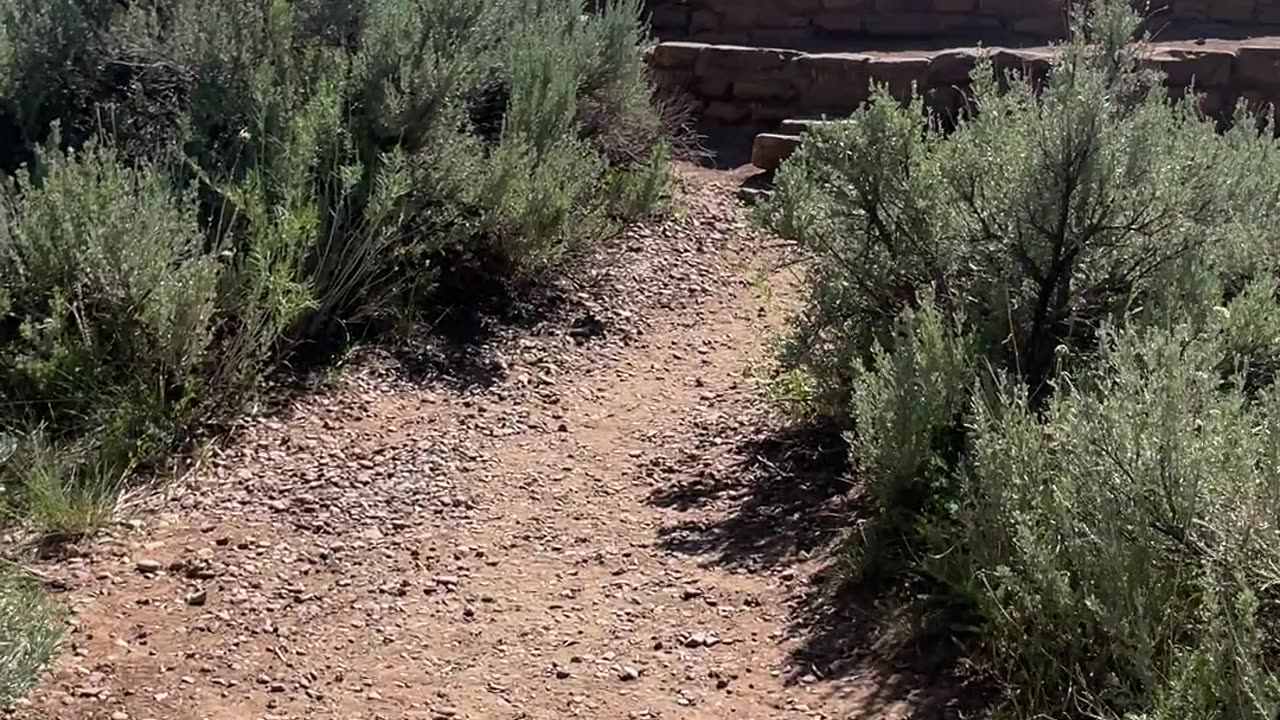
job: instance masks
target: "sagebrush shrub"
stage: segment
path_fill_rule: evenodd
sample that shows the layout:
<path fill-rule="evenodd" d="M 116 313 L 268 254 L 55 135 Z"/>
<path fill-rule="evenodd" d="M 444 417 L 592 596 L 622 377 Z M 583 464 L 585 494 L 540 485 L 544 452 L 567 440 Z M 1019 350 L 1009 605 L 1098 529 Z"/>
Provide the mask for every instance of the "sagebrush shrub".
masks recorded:
<path fill-rule="evenodd" d="M 416 312 L 442 270 L 482 272 L 508 280 L 523 280 L 550 269 L 567 253 L 601 236 L 620 219 L 650 211 L 667 191 L 668 161 L 643 69 L 640 6 L 624 0 L 587 14 L 576 0 L 386 0 L 104 2 L 0 0 L 0 133 L 5 133 L 3 168 L 31 161 L 5 190 L 0 274 L 0 424 L 17 436 L 66 445 L 66 462 L 42 476 L 65 478 L 39 487 L 73 488 L 81 478 L 114 478 L 161 455 L 191 422 L 222 418 L 239 408 L 274 362 L 305 343 L 332 349 L 383 314 Z M 38 489 L 27 496 L 53 508 L 66 499 Z"/>
<path fill-rule="evenodd" d="M 1280 431 L 1274 394 L 1253 403 L 1235 378 L 1225 390 L 1219 368 L 1223 348 L 1217 331 L 1194 333 L 1183 326 L 1172 330 L 1127 331 L 1107 341 L 1100 367 L 1078 381 L 1065 381 L 1044 409 L 1035 409 L 1023 386 L 976 403 L 953 550 L 931 568 L 974 602 L 985 618 L 984 637 L 991 660 L 1009 682 L 1017 715 L 1085 713 L 1103 718 L 1141 712 L 1155 718 L 1269 719 L 1280 705 L 1280 685 L 1265 650 L 1278 608 L 1273 603 L 1280 547 L 1275 500 L 1280 489 L 1275 462 Z"/>
<path fill-rule="evenodd" d="M 1280 201 L 1280 149 L 1266 124 L 1239 109 L 1233 128 L 1221 134 L 1186 104 L 1171 103 L 1131 37 L 1135 21 L 1128 7 L 1104 2 L 1075 23 L 1073 40 L 1060 49 L 1044 86 L 998 76 L 990 63 L 979 63 L 970 92 L 970 114 L 946 125 L 927 117 L 919 100 L 903 106 L 882 90 L 848 120 L 814 129 L 779 172 L 775 197 L 760 210 L 763 223 L 810 250 L 805 303 L 781 355 L 781 395 L 848 422 L 852 465 L 861 473 L 879 524 L 913 547 L 904 557 L 978 611 L 978 655 L 1008 684 L 1001 712 L 1015 718 L 1063 717 L 1264 720 L 1280 709 L 1274 650 L 1280 640 L 1276 586 L 1275 374 L 1278 304 L 1274 237 Z"/>
<path fill-rule="evenodd" d="M 778 176 L 778 199 L 764 208 L 765 224 L 811 248 L 820 259 L 807 286 L 809 299 L 787 361 L 811 369 L 830 412 L 839 412 L 848 396 L 849 358 L 865 359 L 872 345 L 889 337 L 898 312 L 929 290 L 945 312 L 962 314 L 992 361 L 1042 388 L 1052 371 L 1058 345 L 1085 350 L 1096 342 L 1096 329 L 1102 321 L 1179 305 L 1201 278 L 1193 266 L 1226 254 L 1255 255 L 1276 208 L 1280 161 L 1275 143 L 1261 142 L 1248 121 L 1221 138 L 1186 105 L 1169 106 L 1160 88 L 1139 71 L 1139 49 L 1119 47 L 1109 55 L 1082 42 L 1065 47 L 1053 66 L 1052 80 L 1038 97 L 1026 82 L 1001 92 L 989 62 L 976 68 L 972 99 L 976 112 L 949 132 L 925 119 L 919 102 L 904 107 L 882 90 L 850 120 L 816 128 Z M 1211 273 L 1237 284 L 1236 270 L 1223 264 Z"/>
<path fill-rule="evenodd" d="M 23 172 L 0 189 L 0 395 L 22 410 L 8 412 L 71 429 L 103 423 L 146 421 L 145 413 L 177 401 L 189 390 L 211 340 L 218 267 L 217 259 L 206 251 L 193 197 L 172 187 L 164 173 L 153 167 L 127 167 L 108 146 L 90 145 L 65 157 L 54 149 L 41 154 L 35 170 Z M 116 404 L 129 395 L 133 398 L 122 406 Z"/>

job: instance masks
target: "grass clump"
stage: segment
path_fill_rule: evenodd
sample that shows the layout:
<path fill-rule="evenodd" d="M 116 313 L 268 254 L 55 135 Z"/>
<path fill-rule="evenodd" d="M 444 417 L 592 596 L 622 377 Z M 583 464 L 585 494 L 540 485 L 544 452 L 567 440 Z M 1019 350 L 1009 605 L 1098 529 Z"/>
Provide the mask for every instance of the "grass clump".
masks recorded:
<path fill-rule="evenodd" d="M 1275 364 L 1280 327 L 1274 234 L 1280 214 L 1280 150 L 1264 120 L 1239 109 L 1234 127 L 1222 134 L 1185 104 L 1171 103 L 1131 37 L 1137 21 L 1127 6 L 1105 3 L 1076 23 L 1043 88 L 980 63 L 970 90 L 973 112 L 945 129 L 916 102 L 903 107 L 882 91 L 850 120 L 815 129 L 779 173 L 776 197 L 762 209 L 763 223 L 813 251 L 805 307 L 783 352 L 782 396 L 847 423 L 851 453 L 875 510 L 874 546 L 863 548 L 863 571 L 903 568 L 926 575 L 976 614 L 975 654 L 1006 688 L 998 714 L 1007 717 L 1264 720 L 1280 709 L 1278 567 Z"/>

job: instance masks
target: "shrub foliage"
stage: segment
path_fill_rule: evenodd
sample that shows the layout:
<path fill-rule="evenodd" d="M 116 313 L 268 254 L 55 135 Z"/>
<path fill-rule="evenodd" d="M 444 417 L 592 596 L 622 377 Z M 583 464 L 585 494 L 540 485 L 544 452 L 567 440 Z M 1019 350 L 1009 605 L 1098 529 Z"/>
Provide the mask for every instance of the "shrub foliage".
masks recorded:
<path fill-rule="evenodd" d="M 129 477 L 153 468 L 198 424 L 228 418 L 252 395 L 265 371 L 305 343 L 328 349 L 384 315 L 419 311 L 440 272 L 478 272 L 517 282 L 534 278 L 629 217 L 656 209 L 667 191 L 668 164 L 642 61 L 644 34 L 637 0 L 592 4 L 563 0 L 0 0 L 0 450 L 0 524 L 17 521 L 54 534 L 78 535 L 104 520 Z M 0 629 L 0 656 L 22 672 L 0 676 L 0 698 L 13 696 L 43 645 L 22 645 L 16 621 Z M 0 576 L 0 606 L 27 592 Z"/>
<path fill-rule="evenodd" d="M 815 129 L 778 174 L 776 197 L 761 210 L 763 223 L 811 250 L 806 305 L 781 355 L 787 394 L 847 423 L 853 462 L 863 474 L 881 534 L 910 545 L 906 557 L 978 612 L 980 654 L 1008 686 L 1003 711 L 1010 717 L 1270 719 L 1280 706 L 1277 562 L 1280 552 L 1277 395 L 1273 380 L 1280 334 L 1275 233 L 1280 205 L 1280 150 L 1264 117 L 1238 110 L 1234 127 L 1220 134 L 1188 104 L 1171 102 L 1130 37 L 1137 21 L 1126 7 L 1105 3 L 1078 20 L 1042 88 L 980 64 L 971 91 L 971 113 L 945 129 L 916 103 L 903 106 L 883 91 L 847 121 Z"/>

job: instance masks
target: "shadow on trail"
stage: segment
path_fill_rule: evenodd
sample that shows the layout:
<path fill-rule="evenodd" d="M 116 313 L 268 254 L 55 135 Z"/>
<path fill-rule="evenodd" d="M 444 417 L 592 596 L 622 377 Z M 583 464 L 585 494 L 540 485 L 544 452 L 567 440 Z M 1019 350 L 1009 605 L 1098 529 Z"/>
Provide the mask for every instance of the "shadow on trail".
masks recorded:
<path fill-rule="evenodd" d="M 845 498 L 850 487 L 846 476 L 846 448 L 838 431 L 833 427 L 798 429 L 751 439 L 737 447 L 738 462 L 728 467 L 714 467 L 699 458 L 686 458 L 700 468 L 690 477 L 679 478 L 673 486 L 658 489 L 649 499 L 655 506 L 688 510 L 724 501 L 737 501 L 736 511 L 711 523 L 690 519 L 665 529 L 662 540 L 666 548 L 679 553 L 710 556 L 716 564 L 755 571 L 789 563 L 828 545 L 847 525 Z"/>
<path fill-rule="evenodd" d="M 791 656 L 789 683 L 814 683 L 851 677 L 862 712 L 854 718 L 908 717 L 926 720 L 973 717 L 991 696 L 985 687 L 958 674 L 963 654 L 950 625 L 957 613 L 936 600 L 924 580 L 908 575 L 855 581 L 839 559 L 850 530 L 867 520 L 865 505 L 858 501 L 847 457 L 847 447 L 836 427 L 826 426 L 775 430 L 748 427 L 739 429 L 750 438 L 728 449 L 713 442 L 699 442 L 698 450 L 679 460 L 672 484 L 658 488 L 649 498 L 654 505 L 688 514 L 660 532 L 660 545 L 668 551 L 705 558 L 706 564 L 754 573 L 787 575 L 796 564 L 816 559 L 825 565 L 788 607 L 789 634 L 802 640 Z M 720 513 L 697 512 L 714 506 Z"/>
<path fill-rule="evenodd" d="M 427 327 L 425 331 L 406 334 L 413 340 L 393 346 L 398 371 L 408 380 L 417 383 L 441 384 L 456 391 L 484 390 L 504 380 L 508 371 L 500 358 L 502 349 L 519 338 L 540 334 L 567 334 L 581 343 L 607 334 L 607 324 L 593 314 L 585 304 L 559 283 L 515 287 L 496 278 L 476 273 L 445 278 L 429 302 L 433 310 L 423 318 Z"/>

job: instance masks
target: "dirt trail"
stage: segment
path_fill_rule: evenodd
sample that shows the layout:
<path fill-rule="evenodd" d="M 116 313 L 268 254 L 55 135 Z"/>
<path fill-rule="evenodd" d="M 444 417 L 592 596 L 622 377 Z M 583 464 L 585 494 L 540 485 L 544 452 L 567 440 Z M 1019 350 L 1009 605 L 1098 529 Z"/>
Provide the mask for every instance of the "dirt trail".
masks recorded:
<path fill-rule="evenodd" d="M 763 241 L 748 232 L 730 189 L 716 173 L 683 168 L 684 209 L 676 219 L 630 231 L 607 244 L 578 280 L 502 323 L 503 330 L 481 342 L 410 356 L 369 355 L 350 365 L 329 391 L 305 397 L 283 412 L 254 421 L 203 470 L 96 544 L 44 569 L 65 579 L 78 620 L 62 659 L 17 715 L 35 718 L 195 719 L 312 718 L 892 718 L 906 715 L 906 706 L 885 700 L 886 679 L 854 661 L 855 623 L 819 625 L 808 613 L 812 583 L 842 522 L 844 491 L 809 447 L 793 447 L 772 429 L 748 377 L 788 295 L 783 275 L 761 284 Z"/>

